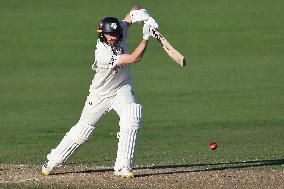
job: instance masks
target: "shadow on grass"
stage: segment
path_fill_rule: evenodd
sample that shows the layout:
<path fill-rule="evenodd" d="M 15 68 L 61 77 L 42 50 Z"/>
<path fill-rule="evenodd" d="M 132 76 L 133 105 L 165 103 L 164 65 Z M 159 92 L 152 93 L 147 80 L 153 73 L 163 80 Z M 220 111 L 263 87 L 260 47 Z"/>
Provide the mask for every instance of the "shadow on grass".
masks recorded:
<path fill-rule="evenodd" d="M 88 169 L 80 171 L 68 171 L 55 173 L 52 175 L 62 175 L 76 173 L 98 173 L 111 172 L 115 170 L 111 168 L 100 168 L 98 169 Z"/>
<path fill-rule="evenodd" d="M 220 171 L 230 169 L 239 169 L 253 167 L 260 167 L 269 166 L 284 165 L 284 159 L 278 159 L 274 160 L 258 160 L 250 161 L 230 162 L 213 163 L 201 164 L 192 164 L 172 165 L 163 165 L 157 166 L 143 167 L 139 167 L 135 168 L 136 170 L 145 169 L 155 170 L 172 169 L 183 168 L 188 169 L 193 168 L 190 170 L 173 170 L 165 172 L 156 173 L 142 174 L 137 175 L 134 177 L 144 177 L 158 175 L 164 175 L 173 174 L 184 173 L 201 172 L 216 171 Z M 203 168 L 195 169 L 195 168 L 197 167 L 201 167 Z"/>
<path fill-rule="evenodd" d="M 284 159 L 278 159 L 274 160 L 256 160 L 250 161 L 228 162 L 215 163 L 197 164 L 189 164 L 173 165 L 175 164 L 169 165 L 162 165 L 152 166 L 138 167 L 132 168 L 135 170 L 156 170 L 160 172 L 143 174 L 139 174 L 135 175 L 136 178 L 141 177 L 153 176 L 158 175 L 164 175 L 175 174 L 184 173 L 201 172 L 216 171 L 220 171 L 230 169 L 239 169 L 253 167 L 260 167 L 269 166 L 284 165 Z M 66 171 L 68 172 L 55 173 L 55 175 L 61 175 L 75 173 L 94 173 L 111 172 L 114 170 L 111 168 L 102 168 L 100 169 L 90 169 L 79 171 Z M 167 169 L 172 169 L 174 170 L 167 171 Z M 183 168 L 184 170 L 179 170 Z M 165 170 L 165 172 L 162 171 Z"/>

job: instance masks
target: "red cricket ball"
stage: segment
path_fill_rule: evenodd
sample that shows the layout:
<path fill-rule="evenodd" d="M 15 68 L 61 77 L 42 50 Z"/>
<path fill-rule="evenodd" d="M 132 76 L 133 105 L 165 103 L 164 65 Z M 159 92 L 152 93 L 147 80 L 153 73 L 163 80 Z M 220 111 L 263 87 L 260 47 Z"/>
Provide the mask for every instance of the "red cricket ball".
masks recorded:
<path fill-rule="evenodd" d="M 217 143 L 215 142 L 213 142 L 209 144 L 209 148 L 212 150 L 218 149 L 217 148 Z"/>

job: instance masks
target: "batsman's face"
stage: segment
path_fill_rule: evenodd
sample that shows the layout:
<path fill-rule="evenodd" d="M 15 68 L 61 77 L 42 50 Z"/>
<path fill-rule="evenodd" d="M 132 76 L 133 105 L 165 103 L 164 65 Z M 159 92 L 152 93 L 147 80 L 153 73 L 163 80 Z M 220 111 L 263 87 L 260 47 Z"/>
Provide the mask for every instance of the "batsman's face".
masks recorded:
<path fill-rule="evenodd" d="M 113 46 L 118 44 L 118 42 L 119 36 L 117 36 L 109 34 L 104 34 L 106 39 L 106 41 L 109 45 Z"/>

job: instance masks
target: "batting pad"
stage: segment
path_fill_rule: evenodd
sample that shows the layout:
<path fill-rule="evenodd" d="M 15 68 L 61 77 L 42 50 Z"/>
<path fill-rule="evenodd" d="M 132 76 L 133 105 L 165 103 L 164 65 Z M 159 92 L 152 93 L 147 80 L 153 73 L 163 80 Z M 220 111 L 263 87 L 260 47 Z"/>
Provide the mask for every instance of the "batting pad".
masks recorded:
<path fill-rule="evenodd" d="M 142 106 L 139 104 L 131 103 L 133 104 L 127 104 L 123 109 L 120 115 L 120 120 L 119 124 L 121 128 L 130 128 L 136 130 L 138 130 L 141 125 L 142 110 Z"/>
<path fill-rule="evenodd" d="M 117 171 L 121 169 L 122 168 L 131 168 L 134 155 L 135 148 L 138 129 L 140 128 L 141 124 L 142 110 L 142 106 L 138 104 L 133 103 L 126 106 L 121 114 L 120 121 L 119 143 L 118 144 L 117 156 L 115 165 L 114 169 Z"/>
<path fill-rule="evenodd" d="M 71 154 L 82 144 L 87 141 L 94 131 L 95 127 L 91 125 L 87 125 L 81 124 L 78 123 L 70 129 L 70 130 L 64 137 L 60 143 L 56 148 L 52 150 L 50 154 L 47 155 L 47 159 L 55 164 L 59 165 L 66 161 Z"/>

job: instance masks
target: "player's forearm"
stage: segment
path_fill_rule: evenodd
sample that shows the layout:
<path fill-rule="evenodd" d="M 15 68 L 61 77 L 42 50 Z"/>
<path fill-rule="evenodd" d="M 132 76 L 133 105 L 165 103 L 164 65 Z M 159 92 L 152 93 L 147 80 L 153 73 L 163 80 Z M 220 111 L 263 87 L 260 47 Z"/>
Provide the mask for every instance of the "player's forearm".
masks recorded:
<path fill-rule="evenodd" d="M 138 46 L 134 51 L 132 54 L 133 55 L 135 60 L 134 63 L 139 62 L 141 59 L 147 47 L 148 41 L 148 40 L 143 39 Z"/>
<path fill-rule="evenodd" d="M 133 52 L 134 53 L 128 54 L 124 54 L 120 55 L 119 62 L 118 60 L 118 65 L 125 64 L 129 64 L 136 63 L 140 61 L 147 47 L 148 41 L 148 40 L 143 39 L 137 47 Z"/>

